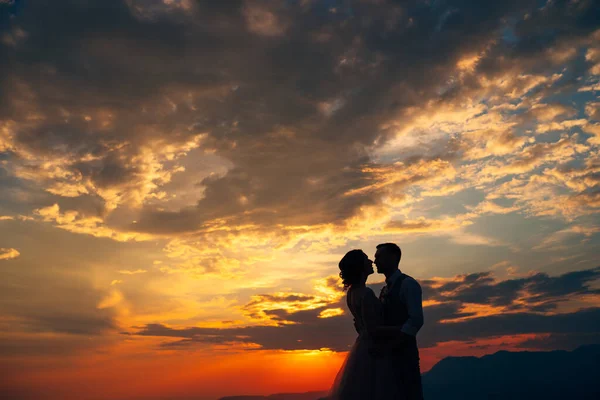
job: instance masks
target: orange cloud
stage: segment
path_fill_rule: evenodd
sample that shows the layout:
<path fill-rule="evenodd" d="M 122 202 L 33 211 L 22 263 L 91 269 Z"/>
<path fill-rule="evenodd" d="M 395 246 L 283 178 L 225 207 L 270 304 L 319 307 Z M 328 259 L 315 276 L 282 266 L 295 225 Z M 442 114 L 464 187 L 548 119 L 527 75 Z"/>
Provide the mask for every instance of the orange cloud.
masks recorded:
<path fill-rule="evenodd" d="M 341 285 L 334 287 L 328 286 L 334 282 L 333 279 L 326 278 L 317 282 L 316 291 L 320 294 L 314 295 L 308 295 L 299 293 L 277 292 L 271 294 L 255 295 L 251 297 L 251 301 L 242 307 L 243 312 L 255 322 L 260 322 L 267 325 L 276 325 L 290 323 L 286 318 L 287 314 L 292 314 L 301 311 L 312 310 L 325 307 L 331 304 L 337 303 L 343 294 L 341 290 Z M 344 314 L 344 310 L 340 308 L 337 307 L 333 308 L 326 308 L 320 312 L 319 318 L 328 318 Z M 336 278 L 335 283 L 340 283 Z"/>
<path fill-rule="evenodd" d="M 119 270 L 118 273 L 128 275 L 132 275 L 146 273 L 147 271 L 142 269 L 138 269 L 133 271 L 127 270 Z"/>
<path fill-rule="evenodd" d="M 535 104 L 531 107 L 530 112 L 538 121 L 545 122 L 554 122 L 558 117 L 562 116 L 567 117 L 571 117 L 577 113 L 577 110 L 571 107 L 560 104 L 551 104 L 538 103 L 540 104 Z M 540 129 L 537 130 L 540 132 Z"/>
<path fill-rule="evenodd" d="M 0 248 L 0 260 L 7 260 L 14 259 L 20 256 L 20 252 L 17 250 L 13 248 Z"/>
<path fill-rule="evenodd" d="M 319 318 L 328 318 L 336 316 L 342 315 L 345 313 L 343 309 L 339 308 L 333 308 L 331 309 L 326 309 L 324 310 L 319 314 Z"/>
<path fill-rule="evenodd" d="M 86 216 L 72 209 L 62 213 L 58 204 L 34 210 L 34 214 L 38 216 L 42 221 L 54 223 L 57 227 L 71 232 L 95 236 L 96 237 L 104 237 L 119 241 L 128 241 L 133 240 L 138 241 L 149 240 L 154 237 L 151 235 L 132 232 L 123 232 L 109 228 L 104 222 L 104 218 L 93 216 Z"/>
<path fill-rule="evenodd" d="M 568 130 L 574 127 L 580 127 L 585 125 L 589 122 L 585 119 L 579 119 L 575 120 L 568 120 L 560 122 L 553 122 L 545 124 L 539 124 L 536 129 L 536 132 L 539 134 L 546 133 L 552 131 L 561 131 Z"/>

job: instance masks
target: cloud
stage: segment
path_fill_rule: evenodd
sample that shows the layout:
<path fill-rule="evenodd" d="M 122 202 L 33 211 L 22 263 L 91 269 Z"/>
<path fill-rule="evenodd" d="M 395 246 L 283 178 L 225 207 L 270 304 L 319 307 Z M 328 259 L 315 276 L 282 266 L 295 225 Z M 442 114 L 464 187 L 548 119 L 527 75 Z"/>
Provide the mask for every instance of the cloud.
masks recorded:
<path fill-rule="evenodd" d="M 544 315 L 529 313 L 522 313 L 503 315 L 496 315 L 467 320 L 461 323 L 450 323 L 437 325 L 439 332 L 432 332 L 425 329 L 419 343 L 424 347 L 428 347 L 434 343 L 455 340 L 474 340 L 481 337 L 490 337 L 523 333 L 557 333 L 569 335 L 573 334 L 577 335 L 582 333 L 591 334 L 598 332 L 599 327 L 595 319 L 600 315 L 600 311 L 596 308 L 591 308 L 568 314 Z"/>
<path fill-rule="evenodd" d="M 129 7 L 132 14 L 141 19 L 154 20 L 163 16 L 183 11 L 184 12 L 192 12 L 194 4 L 191 0 L 127 0 L 125 2 Z"/>
<path fill-rule="evenodd" d="M 11 337 L 16 336 L 29 340 L 32 334 L 40 342 L 49 344 L 53 342 L 52 334 L 63 335 L 96 336 L 100 341 L 104 341 L 106 336 L 117 329 L 117 310 L 108 306 L 105 300 L 109 298 L 109 293 L 62 274 L 55 271 L 52 275 L 52 279 L 42 276 L 29 277 L 30 284 L 35 284 L 36 288 L 34 292 L 28 291 L 26 286 L 15 285 L 13 279 L 7 280 L 0 287 L 5 295 L 0 300 L 0 307 L 11 326 L 6 326 L 3 330 L 11 333 Z M 100 303 L 104 307 L 97 307 Z M 61 345 L 61 348 L 69 347 Z M 21 300 L 26 297 L 26 301 Z"/>
<path fill-rule="evenodd" d="M 101 217 L 95 216 L 88 216 L 75 210 L 69 210 L 62 213 L 58 204 L 38 209 L 33 212 L 44 221 L 55 223 L 57 227 L 75 233 L 90 235 L 97 237 L 103 237 L 110 238 L 117 241 L 142 240 L 149 240 L 153 236 L 134 232 L 123 232 L 109 228 Z"/>
<path fill-rule="evenodd" d="M 512 279 L 496 282 L 490 273 L 480 273 L 458 276 L 446 282 L 433 280 L 423 282 L 424 297 L 441 302 L 457 301 L 463 304 L 471 304 L 488 305 L 502 308 L 493 311 L 504 313 L 525 310 L 552 310 L 557 308 L 558 303 L 568 301 L 577 296 L 594 295 L 599 294 L 598 290 L 590 286 L 600 278 L 600 267 L 591 270 L 572 272 L 555 277 L 551 277 L 543 273 L 537 273 L 527 277 Z"/>
<path fill-rule="evenodd" d="M 574 225 L 564 229 L 560 230 L 553 233 L 547 237 L 539 244 L 532 249 L 537 250 L 549 250 L 556 249 L 558 250 L 565 247 L 566 240 L 571 237 L 580 235 L 589 238 L 600 231 L 600 228 L 593 226 L 588 226 Z"/>
<path fill-rule="evenodd" d="M 594 200 L 592 176 L 585 191 L 571 187 L 576 180 L 565 174 L 562 185 L 574 191 L 560 202 L 539 202 L 534 194 L 556 194 L 555 181 L 538 180 L 530 187 L 526 176 L 509 193 L 522 199 L 507 207 L 496 206 L 503 196 L 493 185 L 513 174 L 538 175 L 540 167 L 576 159 L 588 151 L 573 134 L 553 143 L 540 143 L 525 131 L 536 132 L 538 122 L 549 125 L 575 119 L 572 107 L 545 98 L 563 89 L 564 66 L 578 61 L 570 48 L 591 46 L 594 25 L 567 25 L 558 18 L 562 13 L 576 19 L 593 12 L 589 5 L 554 4 L 542 13 L 531 3 L 511 3 L 484 9 L 473 3 L 468 14 L 460 4 L 450 16 L 442 7 L 421 7 L 411 3 L 401 10 L 391 4 L 355 3 L 351 11 L 310 3 L 266 3 L 238 2 L 226 5 L 180 1 L 110 1 L 87 7 L 68 2 L 49 9 L 35 4 L 19 17 L 18 25 L 27 35 L 0 67 L 8 76 L 0 88 L 4 105 L 0 141 L 10 159 L 8 175 L 45 191 L 46 198 L 29 207 L 37 219 L 74 233 L 126 242 L 160 240 L 166 257 L 157 270 L 170 275 L 185 273 L 197 277 L 245 275 L 266 255 L 300 249 L 313 252 L 330 249 L 368 235 L 411 234 L 446 236 L 455 244 L 497 246 L 511 245 L 503 240 L 469 229 L 482 215 L 510 213 L 575 217 L 589 213 Z M 461 195 L 475 189 L 489 192 L 487 202 L 467 215 L 417 210 L 427 199 Z M 67 23 L 70 18 L 98 23 L 98 31 L 111 32 L 110 40 Z M 507 48 L 501 35 L 512 15 L 519 20 L 513 28 L 519 40 Z M 562 25 L 565 33 L 547 42 L 538 27 Z M 46 28 L 54 32 L 51 44 L 36 22 L 41 14 L 50 21 Z M 29 66 L 25 52 L 39 53 L 39 61 Z M 65 49 L 63 53 L 45 51 L 48 46 Z M 361 24 L 353 15 L 369 16 Z M 527 43 L 544 43 L 537 48 L 527 48 Z"/>
<path fill-rule="evenodd" d="M 580 346 L 591 344 L 597 344 L 600 340 L 600 335 L 597 331 L 592 333 L 570 334 L 558 334 L 540 335 L 520 343 L 518 347 L 527 348 L 534 348 L 542 350 L 569 349 L 574 349 Z"/>
<path fill-rule="evenodd" d="M 481 173 L 485 175 L 494 175 L 502 177 L 507 175 L 520 174 L 526 173 L 545 164 L 563 162 L 574 159 L 577 154 L 586 152 L 589 148 L 584 145 L 577 143 L 577 137 L 562 136 L 558 141 L 549 143 L 537 143 L 525 148 L 519 153 L 505 164 L 500 163 L 483 168 Z"/>
<path fill-rule="evenodd" d="M 110 317 L 104 318 L 92 315 L 90 316 L 75 316 L 66 314 L 58 315 L 37 316 L 33 324 L 47 332 L 56 332 L 80 335 L 98 335 L 106 332 L 110 329 L 116 328 L 116 326 Z"/>
<path fill-rule="evenodd" d="M 564 138 L 552 145 L 545 145 L 528 151 L 526 156 L 515 162 L 512 166 L 507 168 L 510 172 L 518 173 L 526 169 L 543 167 L 541 174 L 528 177 L 519 176 L 492 187 L 487 192 L 486 199 L 491 200 L 511 201 L 514 207 L 520 207 L 522 212 L 534 216 L 550 216 L 572 221 L 578 217 L 594 214 L 599 206 L 595 194 L 598 183 L 597 174 L 597 152 L 590 152 L 579 160 L 584 163 L 572 163 L 575 153 L 586 150 L 578 144 L 572 147 L 573 143 L 568 143 Z M 483 171 L 495 173 L 503 170 L 504 166 L 493 166 Z M 547 151 L 554 148 L 562 150 L 551 155 Z M 553 159 L 557 164 L 548 163 Z"/>
<path fill-rule="evenodd" d="M 561 131 L 568 130 L 572 128 L 586 125 L 588 121 L 585 119 L 578 119 L 576 120 L 568 120 L 560 122 L 554 122 L 547 124 L 539 124 L 537 127 L 536 132 L 540 134 L 545 133 L 552 131 Z"/>
<path fill-rule="evenodd" d="M 184 339 L 179 342 L 182 346 L 197 343 L 232 343 L 247 342 L 259 344 L 261 349 L 271 349 L 290 350 L 327 348 L 337 351 L 347 351 L 351 336 L 347 331 L 336 329 L 341 323 L 345 322 L 351 326 L 352 322 L 348 317 L 319 318 L 320 313 L 324 310 L 317 309 L 296 312 L 291 324 L 286 324 L 280 327 L 259 326 L 243 328 L 235 328 L 224 330 L 205 328 L 196 328 L 174 329 L 158 324 L 147 325 L 135 334 L 143 336 L 159 336 Z M 318 338 L 310 333 L 318 329 L 325 337 Z"/>
<path fill-rule="evenodd" d="M 473 224 L 473 219 L 478 216 L 474 213 L 459 215 L 441 220 L 428 220 L 424 218 L 420 218 L 416 220 L 394 220 L 385 225 L 384 229 L 387 234 L 398 234 L 411 235 L 426 234 L 434 236 L 446 236 L 454 243 L 465 245 L 506 246 L 506 243 L 486 236 L 467 232 L 466 228 Z"/>
<path fill-rule="evenodd" d="M 335 290 L 333 294 L 321 289 L 320 295 L 307 295 L 295 293 L 278 293 L 252 296 L 251 301 L 242 307 L 243 312 L 253 320 L 260 321 L 264 324 L 274 323 L 276 325 L 294 323 L 294 319 L 293 315 L 299 312 L 320 309 L 319 318 L 325 318 L 344 314 L 344 310 L 338 307 L 326 308 L 334 300 L 339 300 L 342 296 L 342 292 Z M 339 282 L 336 278 L 335 282 L 339 285 Z"/>
<path fill-rule="evenodd" d="M 17 250 L 13 248 L 0 248 L 0 260 L 8 260 L 16 258 L 20 256 L 20 252 Z"/>
<path fill-rule="evenodd" d="M 293 350 L 326 348 L 336 351 L 346 351 L 355 334 L 349 329 L 341 329 L 340 326 L 352 326 L 351 319 L 342 317 L 318 318 L 319 314 L 317 310 L 299 312 L 293 324 L 274 327 L 256 327 L 225 329 L 195 328 L 176 329 L 159 324 L 146 325 L 134 333 L 138 335 L 181 339 L 175 343 L 184 348 L 197 343 L 235 343 L 244 342 L 256 343 L 263 349 Z M 480 317 L 457 322 L 439 324 L 434 320 L 429 320 L 429 324 L 419 336 L 419 344 L 423 347 L 431 347 L 439 343 L 456 340 L 460 341 L 527 333 L 555 333 L 567 336 L 584 334 L 596 336 L 600 328 L 596 321 L 600 313 L 599 309 L 587 309 L 569 314 L 547 315 L 528 313 L 517 313 L 506 315 L 496 315 Z M 455 314 L 456 310 L 439 310 L 434 308 L 424 310 L 434 317 L 438 311 L 447 319 L 455 315 L 461 316 L 465 314 Z"/>
<path fill-rule="evenodd" d="M 589 73 L 593 75 L 600 75 L 600 48 L 596 47 L 592 48 L 588 48 L 587 53 L 586 51 L 585 59 L 590 65 Z"/>
<path fill-rule="evenodd" d="M 113 290 L 108 294 L 97 304 L 97 308 L 100 309 L 104 309 L 114 307 L 116 306 L 123 301 L 124 298 L 122 293 L 117 290 Z"/>
<path fill-rule="evenodd" d="M 285 23 L 281 21 L 281 17 L 267 8 L 252 2 L 246 2 L 243 12 L 246 22 L 249 31 L 255 34 L 266 36 L 279 36 L 284 34 L 286 29 Z"/>
<path fill-rule="evenodd" d="M 352 1 L 333 7 L 331 2 L 159 1 L 159 0 L 30 2 L 17 14 L 0 11 L 0 199 L 2 215 L 20 215 L 30 226 L 47 224 L 81 240 L 145 252 L 139 263 L 90 272 L 103 290 L 76 282 L 22 280 L 4 284 L 3 307 L 19 317 L 24 331 L 66 335 L 108 335 L 122 322 L 130 301 L 137 301 L 129 319 L 139 322 L 141 336 L 155 334 L 182 341 L 170 348 L 186 348 L 187 344 L 242 343 L 253 348 L 345 350 L 354 337 L 336 276 L 306 286 L 332 262 L 315 256 L 334 256 L 346 247 L 367 241 L 405 239 L 417 250 L 434 242 L 450 243 L 463 260 L 485 252 L 486 264 L 531 231 L 536 263 L 557 255 L 549 250 L 581 238 L 584 255 L 594 254 L 593 219 L 600 206 L 598 159 L 597 82 L 599 15 L 593 1 L 553 1 L 540 8 L 537 1 L 475 1 L 419 2 Z M 583 304 L 595 306 L 594 271 L 571 275 L 527 274 L 526 262 L 518 273 L 501 280 L 485 272 L 422 281 L 429 298 L 423 344 L 487 334 L 525 334 L 543 329 L 552 335 L 587 335 L 583 317 L 596 317 L 594 310 L 569 312 Z M 520 221 L 518 235 L 507 238 L 489 220 L 502 218 L 504 222 Z M 152 271 L 123 284 L 109 274 L 151 270 L 143 266 L 154 265 Z M 211 299 L 189 300 L 187 293 L 201 293 Z M 43 288 L 32 295 L 25 287 Z M 163 249 L 160 257 L 147 249 Z"/>
<path fill-rule="evenodd" d="M 493 201 L 484 201 L 473 207 L 468 206 L 467 208 L 472 212 L 478 214 L 507 214 L 518 211 L 522 208 L 517 206 L 513 206 L 505 207 L 500 205 Z"/>
<path fill-rule="evenodd" d="M 535 104 L 531 107 L 530 112 L 538 121 L 547 122 L 553 122 L 557 121 L 558 117 L 570 117 L 574 116 L 578 111 L 572 107 L 566 106 L 562 104 L 558 103 L 548 104 L 538 103 L 540 104 Z M 538 127 L 538 133 L 540 130 Z"/>
<path fill-rule="evenodd" d="M 541 12 L 530 2 L 508 4 L 487 9 L 471 4 L 472 13 L 457 5 L 450 15 L 440 7 L 419 8 L 410 3 L 402 13 L 392 4 L 355 3 L 352 13 L 337 8 L 335 13 L 315 3 L 289 4 L 238 2 L 226 6 L 184 1 L 118 2 L 113 0 L 88 8 L 68 2 L 57 7 L 33 6 L 19 17 L 19 25 L 28 36 L 2 68 L 9 73 L 1 89 L 5 104 L 1 141 L 12 160 L 11 175 L 45 188 L 62 210 L 69 198 L 96 197 L 103 203 L 102 221 L 79 221 L 79 227 L 62 223 L 59 227 L 87 234 L 91 225 L 101 236 L 123 241 L 133 236 L 132 231 L 173 236 L 204 229 L 218 219 L 240 225 L 253 224 L 267 231 L 278 225 L 340 224 L 357 216 L 364 207 L 380 205 L 383 197 L 419 188 L 423 197 L 456 194 L 477 184 L 464 171 L 464 161 L 511 155 L 524 148 L 533 151 L 540 147 L 518 132 L 521 120 L 513 111 L 526 112 L 549 126 L 573 115 L 572 107 L 544 101 L 544 94 L 561 89 L 563 74 L 555 65 L 574 62 L 573 45 L 589 46 L 595 26 L 581 23 L 575 28 L 557 17 L 564 14 L 575 20 L 594 11 L 587 5 L 554 4 Z M 507 16 L 530 14 L 513 28 L 519 40 L 508 50 L 500 36 Z M 99 30 L 112 31 L 110 41 L 65 22 L 70 18 L 99 21 Z M 569 33 L 547 41 L 535 27 L 560 25 Z M 46 15 L 54 35 L 49 45 L 36 21 L 38 15 Z M 39 65 L 26 65 L 25 51 L 39 51 Z M 122 226 L 121 214 L 129 213 L 136 226 Z M 71 55 L 41 51 L 48 47 L 69 49 Z M 353 13 L 370 16 L 363 24 L 354 23 Z M 493 172 L 498 180 L 512 171 L 507 167 Z M 34 85 L 32 78 L 40 69 L 46 77 Z M 425 80 L 420 65 L 427 65 L 430 72 Z"/>
<path fill-rule="evenodd" d="M 599 122 L 594 124 L 588 124 L 583 127 L 583 131 L 586 133 L 591 135 L 591 136 L 588 140 L 588 142 L 594 145 L 599 145 L 600 143 L 600 126 Z"/>
<path fill-rule="evenodd" d="M 142 269 L 138 269 L 133 271 L 129 270 L 119 270 L 118 273 L 128 275 L 132 275 L 146 273 L 147 271 Z"/>
<path fill-rule="evenodd" d="M 569 336 L 573 334 L 572 340 L 581 335 L 597 335 L 600 331 L 600 326 L 597 322 L 600 308 L 579 308 L 571 311 L 557 312 L 560 305 L 574 302 L 587 296 L 598 296 L 600 292 L 595 286 L 600 280 L 600 267 L 594 269 L 570 272 L 557 276 L 538 273 L 521 278 L 498 280 L 489 272 L 484 272 L 420 281 L 425 301 L 424 308 L 426 324 L 419 336 L 420 346 L 427 347 L 453 340 L 473 340 L 499 336 L 538 333 Z M 254 343 L 264 349 L 278 349 L 287 350 L 328 348 L 337 351 L 345 351 L 353 336 L 351 317 L 346 313 L 340 315 L 329 310 L 345 309 L 342 297 L 333 298 L 329 304 L 315 302 L 316 298 L 309 295 L 279 293 L 279 294 L 257 296 L 244 307 L 248 310 L 260 310 L 275 323 L 229 328 L 185 328 L 171 327 L 161 324 L 149 324 L 132 331 L 134 335 L 178 338 L 177 345 L 184 347 L 198 343 Z"/>
<path fill-rule="evenodd" d="M 585 111 L 586 115 L 588 115 L 590 119 L 597 121 L 600 121 L 600 102 L 588 102 L 585 107 Z"/>
<path fill-rule="evenodd" d="M 385 228 L 390 232 L 427 232 L 431 231 L 438 232 L 445 229 L 456 229 L 461 226 L 460 223 L 456 222 L 452 219 L 447 221 L 428 221 L 423 218 L 422 219 L 411 221 L 390 221 Z"/>

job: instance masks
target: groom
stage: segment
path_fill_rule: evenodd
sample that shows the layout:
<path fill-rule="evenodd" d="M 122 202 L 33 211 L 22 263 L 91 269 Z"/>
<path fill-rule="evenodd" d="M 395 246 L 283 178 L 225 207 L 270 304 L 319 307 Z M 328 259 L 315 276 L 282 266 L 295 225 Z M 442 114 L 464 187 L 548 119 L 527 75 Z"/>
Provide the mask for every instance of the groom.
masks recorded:
<path fill-rule="evenodd" d="M 382 338 L 385 345 L 385 356 L 391 358 L 395 375 L 406 400 L 422 400 L 423 398 L 416 334 L 423 325 L 422 294 L 421 287 L 417 281 L 399 270 L 399 264 L 401 257 L 401 250 L 395 243 L 385 243 L 377 246 L 374 261 L 377 268 L 377 272 L 385 275 L 385 285 L 382 289 L 379 299 L 382 303 L 384 326 L 378 329 L 378 336 Z"/>

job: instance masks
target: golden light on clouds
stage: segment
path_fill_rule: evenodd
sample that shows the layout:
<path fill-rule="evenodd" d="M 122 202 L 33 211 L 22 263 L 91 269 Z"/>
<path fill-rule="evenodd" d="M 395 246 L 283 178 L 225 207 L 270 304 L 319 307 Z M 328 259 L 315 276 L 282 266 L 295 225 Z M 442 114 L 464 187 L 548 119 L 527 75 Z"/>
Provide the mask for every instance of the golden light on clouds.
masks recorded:
<path fill-rule="evenodd" d="M 101 309 L 113 307 L 120 303 L 123 299 L 123 297 L 122 293 L 117 290 L 113 290 L 104 298 L 103 298 L 97 306 L 98 309 Z"/>
<path fill-rule="evenodd" d="M 138 269 L 133 271 L 129 270 L 119 270 L 118 273 L 128 275 L 132 275 L 146 273 L 147 271 L 142 269 Z"/>
<path fill-rule="evenodd" d="M 337 264 L 348 250 L 361 249 L 372 258 L 378 243 L 396 242 L 402 249 L 401 269 L 422 283 L 426 322 L 419 336 L 425 370 L 446 355 L 483 355 L 501 349 L 574 348 L 600 337 L 590 321 L 598 320 L 600 175 L 600 32 L 592 2 L 549 2 L 542 8 L 519 2 L 492 7 L 434 2 L 400 7 L 389 1 L 194 2 L 187 0 L 62 1 L 57 3 L 0 1 L 0 267 L 0 370 L 11 375 L 0 387 L 28 398 L 89 398 L 91 385 L 100 389 L 96 398 L 117 400 L 147 396 L 216 398 L 231 395 L 327 389 L 355 336 Z M 374 273 L 367 282 L 377 294 L 385 278 Z M 242 377 L 234 391 L 230 371 Z"/>
<path fill-rule="evenodd" d="M 328 318 L 336 316 L 339 316 L 344 314 L 344 310 L 340 308 L 334 308 L 332 309 L 326 309 L 322 311 L 319 315 L 319 318 Z"/>
<path fill-rule="evenodd" d="M 7 260 L 16 258 L 20 256 L 20 252 L 16 249 L 12 248 L 0 248 L 0 260 Z"/>

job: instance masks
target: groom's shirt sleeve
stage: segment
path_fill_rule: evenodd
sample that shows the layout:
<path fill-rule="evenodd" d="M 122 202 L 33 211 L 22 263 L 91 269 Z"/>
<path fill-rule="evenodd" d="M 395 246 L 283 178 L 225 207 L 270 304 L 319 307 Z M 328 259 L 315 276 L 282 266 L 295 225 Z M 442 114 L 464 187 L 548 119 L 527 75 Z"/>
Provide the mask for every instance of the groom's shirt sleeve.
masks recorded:
<path fill-rule="evenodd" d="M 401 290 L 404 295 L 409 317 L 402 327 L 401 331 L 412 336 L 415 336 L 422 326 L 424 322 L 422 304 L 422 291 L 420 285 L 416 280 L 410 278 L 403 281 Z"/>

